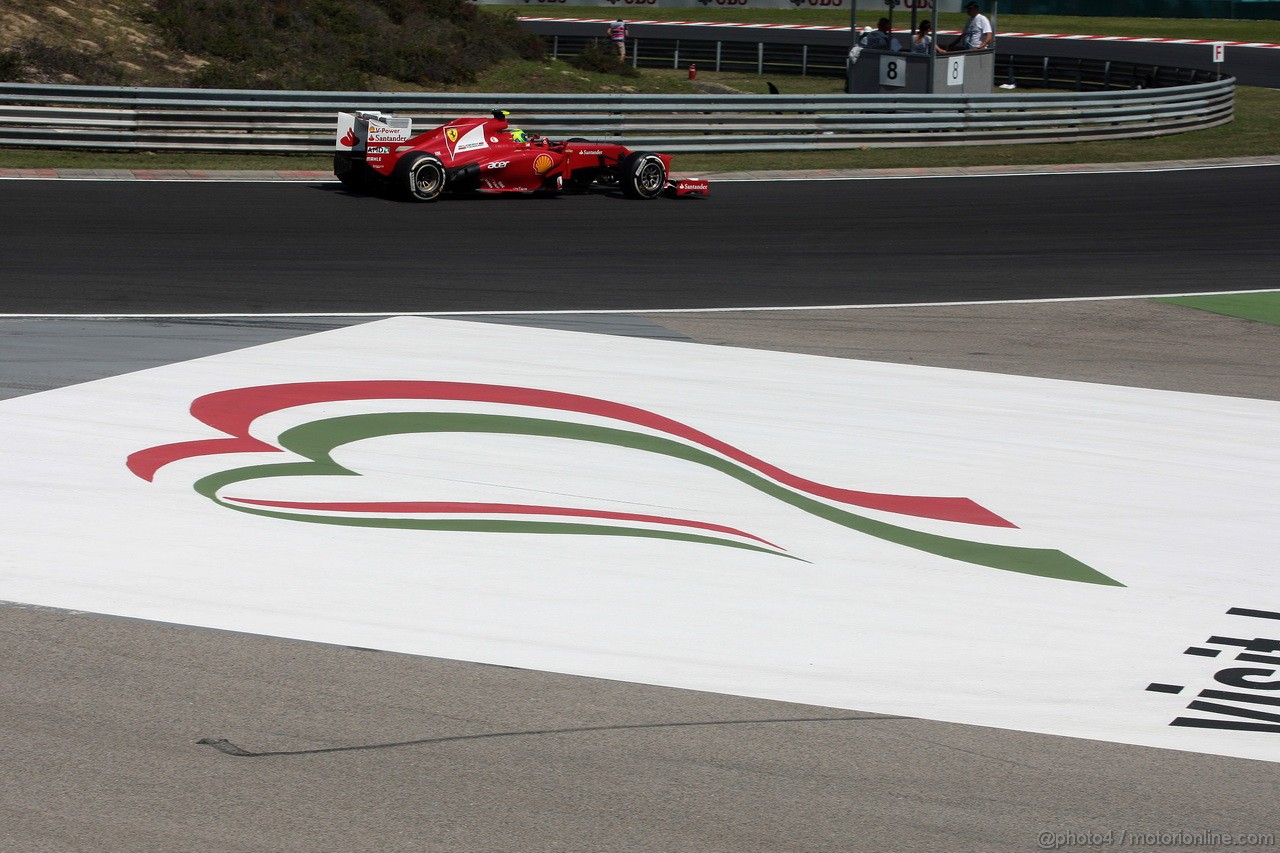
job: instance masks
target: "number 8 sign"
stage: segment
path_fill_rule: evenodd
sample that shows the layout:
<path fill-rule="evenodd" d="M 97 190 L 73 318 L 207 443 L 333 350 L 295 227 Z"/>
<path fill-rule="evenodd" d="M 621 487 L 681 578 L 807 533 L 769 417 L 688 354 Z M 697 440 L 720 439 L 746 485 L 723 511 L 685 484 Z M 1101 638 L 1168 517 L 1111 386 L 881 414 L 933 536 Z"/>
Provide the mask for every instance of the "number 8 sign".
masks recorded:
<path fill-rule="evenodd" d="M 881 57 L 880 68 L 880 86 L 885 87 L 902 87 L 906 85 L 906 77 L 907 63 L 900 57 L 886 55 Z"/>

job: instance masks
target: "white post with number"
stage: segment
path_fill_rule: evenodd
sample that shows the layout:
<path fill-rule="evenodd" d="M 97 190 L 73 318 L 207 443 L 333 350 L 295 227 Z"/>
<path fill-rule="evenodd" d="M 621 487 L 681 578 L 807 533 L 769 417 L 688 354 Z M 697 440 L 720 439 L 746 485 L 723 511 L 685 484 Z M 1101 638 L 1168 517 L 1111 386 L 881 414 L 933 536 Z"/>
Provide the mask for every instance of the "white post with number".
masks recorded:
<path fill-rule="evenodd" d="M 947 86 L 963 86 L 964 80 L 964 56 L 949 56 L 947 59 Z"/>
<path fill-rule="evenodd" d="M 902 57 L 890 55 L 883 55 L 880 61 L 880 86 L 885 87 L 906 87 L 907 63 Z"/>

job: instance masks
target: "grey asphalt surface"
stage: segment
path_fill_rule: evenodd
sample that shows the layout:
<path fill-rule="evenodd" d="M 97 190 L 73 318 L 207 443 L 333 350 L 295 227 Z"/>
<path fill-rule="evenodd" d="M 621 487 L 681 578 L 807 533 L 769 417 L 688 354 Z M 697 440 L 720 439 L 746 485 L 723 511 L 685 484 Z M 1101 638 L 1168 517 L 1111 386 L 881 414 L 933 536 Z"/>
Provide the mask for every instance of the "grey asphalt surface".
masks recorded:
<path fill-rule="evenodd" d="M 650 309 L 841 305 L 1142 294 L 1273 287 L 1276 193 L 1280 165 L 1202 172 L 1061 174 L 892 180 L 713 184 L 712 198 L 631 202 L 613 194 L 536 198 L 514 197 L 452 198 L 425 206 L 351 195 L 336 184 L 270 184 L 7 181 L 0 187 L 0 250 L 7 278 L 23 286 L 0 289 L 0 313 L 401 312 L 595 310 L 632 312 Z"/>
<path fill-rule="evenodd" d="M 1280 765 L 589 679 L 9 605 L 0 607 L 5 654 L 0 665 L 0 849 L 20 851 L 174 850 L 689 851 L 1015 851 L 1089 848 L 1089 832 L 1279 832 Z M 1280 399 L 1280 328 L 1149 301 L 1101 302 L 621 316 L 484 318 L 604 332 L 1184 390 Z M 0 396 L 11 396 L 331 327 L 351 320 L 164 321 L 0 319 Z M 157 216 L 179 220 L 139 231 L 131 249 L 152 260 L 134 268 L 141 291 L 169 288 L 205 301 L 205 279 L 187 277 L 188 264 L 156 247 L 166 233 L 189 228 L 180 209 L 161 208 Z M 224 242 L 223 268 L 251 271 L 256 234 Z M 1257 257 L 1207 249 L 1223 278 L 1247 275 Z M 1142 256 L 1143 273 L 1177 279 L 1185 253 Z M 1274 849 L 1275 845 L 1126 844 L 1117 849 Z M 330 303 L 324 287 L 294 291 L 298 311 Z M 697 289 L 696 265 L 674 266 L 682 288 Z M 1077 250 L 1081 270 L 1109 267 L 1090 255 L 1088 241 Z M 512 257 L 486 256 L 497 272 L 519 274 Z M 338 243 L 309 268 L 346 249 Z"/>

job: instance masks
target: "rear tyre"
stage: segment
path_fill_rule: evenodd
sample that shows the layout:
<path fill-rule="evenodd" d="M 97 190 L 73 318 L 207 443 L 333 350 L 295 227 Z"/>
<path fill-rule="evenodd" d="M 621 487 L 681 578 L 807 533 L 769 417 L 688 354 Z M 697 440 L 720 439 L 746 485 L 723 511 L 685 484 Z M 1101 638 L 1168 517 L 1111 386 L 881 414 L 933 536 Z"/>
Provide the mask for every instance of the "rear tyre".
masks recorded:
<path fill-rule="evenodd" d="M 624 194 L 630 198 L 647 200 L 658 197 L 666 187 L 668 175 L 666 166 L 658 155 L 646 152 L 634 152 L 623 159 L 621 166 L 621 183 Z"/>
<path fill-rule="evenodd" d="M 396 168 L 397 180 L 397 188 L 402 197 L 408 200 L 418 202 L 428 202 L 435 201 L 443 191 L 447 182 L 447 173 L 440 159 L 432 154 L 421 153 L 407 156 Z"/>

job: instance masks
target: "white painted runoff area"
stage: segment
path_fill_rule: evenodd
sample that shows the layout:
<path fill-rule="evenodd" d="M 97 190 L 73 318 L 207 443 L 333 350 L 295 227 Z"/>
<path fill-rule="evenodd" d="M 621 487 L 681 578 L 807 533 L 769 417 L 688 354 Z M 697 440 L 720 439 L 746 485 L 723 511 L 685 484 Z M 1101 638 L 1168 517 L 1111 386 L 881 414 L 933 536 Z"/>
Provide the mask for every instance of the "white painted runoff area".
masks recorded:
<path fill-rule="evenodd" d="M 0 402 L 0 498 L 5 534 L 0 560 L 0 600 L 176 623 L 866 711 L 1279 761 L 1277 681 L 1280 594 L 1280 403 L 447 320 L 401 316 Z M 1061 551 L 1122 585 L 1106 585 L 1005 571 L 907 547 L 832 523 L 702 464 L 628 447 L 533 435 L 449 431 L 387 435 L 340 447 L 334 457 L 360 477 L 285 477 L 238 484 L 222 494 L 276 501 L 428 501 L 585 507 L 627 518 L 680 518 L 761 538 L 784 551 L 631 536 L 374 528 L 305 522 L 236 512 L 195 493 L 192 483 L 216 471 L 299 458 L 287 453 L 239 453 L 185 457 L 160 467 L 150 483 L 125 467 L 128 457 L 147 448 L 221 436 L 189 413 L 193 399 L 234 389 L 295 383 L 470 382 L 592 397 L 657 413 L 809 481 L 881 494 L 965 497 L 1018 526 L 993 527 L 854 508 L 861 516 L 965 541 Z M 418 412 L 507 415 L 617 429 L 619 423 L 597 414 L 453 398 L 316 402 L 265 414 L 252 423 L 252 435 L 269 443 L 290 427 L 356 414 Z M 1208 719 L 1208 727 L 1169 725 L 1177 717 Z M 661 434 L 651 427 L 620 424 L 636 434 Z M 1201 690 L 1235 697 L 1197 700 Z"/>

